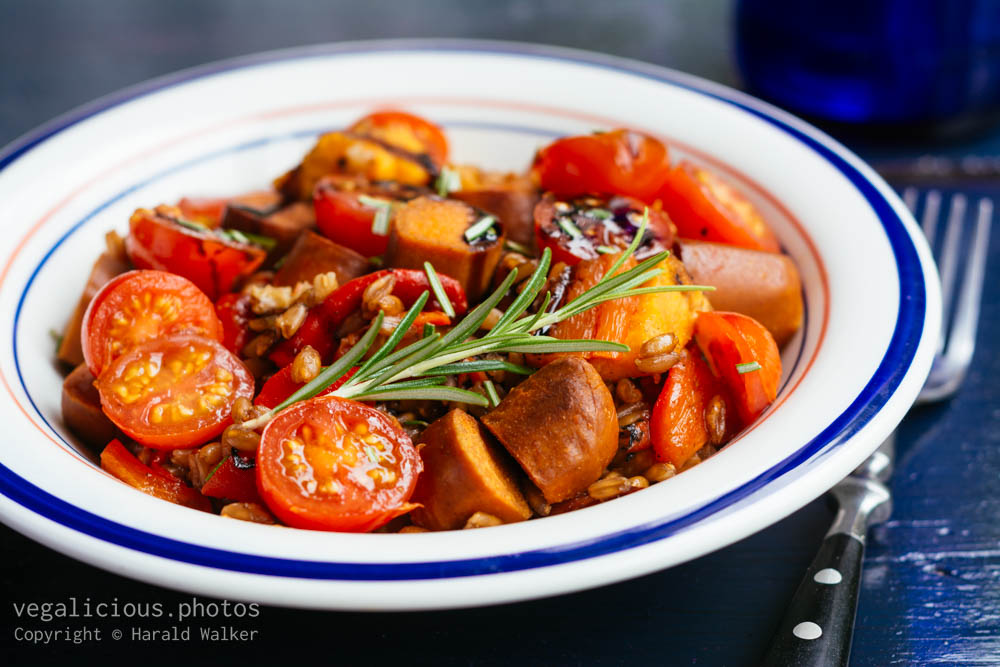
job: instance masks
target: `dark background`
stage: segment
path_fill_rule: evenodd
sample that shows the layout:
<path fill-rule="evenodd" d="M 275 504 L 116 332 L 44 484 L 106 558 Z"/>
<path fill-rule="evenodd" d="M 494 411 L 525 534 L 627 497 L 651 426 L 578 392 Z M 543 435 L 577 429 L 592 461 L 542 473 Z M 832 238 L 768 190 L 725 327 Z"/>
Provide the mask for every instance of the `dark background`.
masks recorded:
<path fill-rule="evenodd" d="M 670 570 L 602 589 L 535 602 L 456 612 L 397 614 L 320 613 L 263 608 L 259 618 L 231 624 L 260 631 L 257 640 L 247 644 L 105 641 L 80 645 L 30 646 L 12 641 L 15 627 L 56 629 L 61 624 L 17 619 L 12 603 L 90 598 L 92 602 L 161 602 L 168 610 L 191 597 L 129 580 L 77 563 L 0 526 L 0 656 L 10 656 L 8 664 L 62 664 L 83 660 L 106 663 L 177 664 L 285 663 L 309 658 L 331 664 L 481 664 L 486 663 L 581 664 L 755 665 L 800 578 L 833 516 L 821 498 L 776 525 L 724 550 Z M 330 41 L 391 37 L 471 37 L 539 42 L 594 50 L 665 65 L 731 85 L 739 85 L 732 49 L 731 2 L 718 0 L 588 2 L 451 0 L 344 2 L 179 1 L 175 2 L 0 1 L 0 145 L 78 104 L 144 79 L 213 60 L 270 49 Z M 1000 664 L 1000 526 L 996 520 L 1000 483 L 998 374 L 1000 231 L 995 232 L 977 357 L 967 383 L 950 403 L 914 412 L 900 431 L 901 466 L 893 481 L 896 510 L 893 519 L 870 536 L 852 665 Z M 994 132 L 953 143 L 932 145 L 913 140 L 886 145 L 851 142 L 867 158 L 1000 153 L 1000 133 Z M 108 633 L 122 622 L 89 623 Z M 167 627 L 151 620 L 142 627 Z"/>

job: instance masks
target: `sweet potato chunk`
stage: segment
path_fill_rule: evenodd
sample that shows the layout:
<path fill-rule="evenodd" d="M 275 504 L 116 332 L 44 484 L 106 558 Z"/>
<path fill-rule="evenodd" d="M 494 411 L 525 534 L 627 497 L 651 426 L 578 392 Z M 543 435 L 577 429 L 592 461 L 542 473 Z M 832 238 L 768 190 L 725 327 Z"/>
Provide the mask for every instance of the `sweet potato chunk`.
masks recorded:
<path fill-rule="evenodd" d="M 108 240 L 108 249 L 100 255 L 93 266 L 81 296 L 73 313 L 65 328 L 57 354 L 59 360 L 74 367 L 84 363 L 81 339 L 81 327 L 84 314 L 92 298 L 105 284 L 118 275 L 127 271 L 131 268 L 120 238 L 112 232 Z"/>
<path fill-rule="evenodd" d="M 64 424 L 86 444 L 95 448 L 101 448 L 114 438 L 120 435 L 117 429 L 101 410 L 100 396 L 93 383 L 95 378 L 85 364 L 81 363 L 64 380 L 62 392 L 62 411 Z"/>
<path fill-rule="evenodd" d="M 793 261 L 784 254 L 759 251 L 729 245 L 693 240 L 680 240 L 682 261 L 696 283 L 717 287 L 709 296 L 714 307 L 720 310 L 738 312 L 754 318 L 768 329 L 780 347 L 803 325 L 803 304 L 799 274 Z"/>
<path fill-rule="evenodd" d="M 535 241 L 533 213 L 540 196 L 537 189 L 530 177 L 510 172 L 495 172 L 481 170 L 475 167 L 462 166 L 457 168 L 461 179 L 461 189 L 449 195 L 496 216 L 504 226 L 506 238 L 530 247 L 534 247 Z"/>
<path fill-rule="evenodd" d="M 476 420 L 462 410 L 455 409 L 434 422 L 421 435 L 417 443 L 424 443 L 419 451 L 425 467 L 419 478 L 411 501 L 424 505 L 410 513 L 414 524 L 433 530 L 448 530 L 461 528 L 475 512 L 486 512 L 508 523 L 529 519 L 532 513 L 514 479 L 511 462 L 504 452 L 488 441 Z"/>
<path fill-rule="evenodd" d="M 618 423 L 613 399 L 604 382 L 591 364 L 579 358 L 570 357 L 558 360 L 544 367 L 512 390 L 495 409 L 482 418 L 483 423 L 513 456 L 550 503 L 565 500 L 581 492 L 598 479 L 617 451 Z"/>
<path fill-rule="evenodd" d="M 422 269 L 425 261 L 429 261 L 437 270 L 454 278 L 461 283 L 470 301 L 478 300 L 489 285 L 502 251 L 504 235 L 502 225 L 495 221 L 491 232 L 482 235 L 470 242 L 465 237 L 465 231 L 484 217 L 469 205 L 458 201 L 426 196 L 417 198 L 407 203 L 396 212 L 391 229 L 385 259 L 388 267 Z"/>
<path fill-rule="evenodd" d="M 604 379 L 613 380 L 644 375 L 635 364 L 645 340 L 671 332 L 676 338 L 676 350 L 682 350 L 691 338 L 696 312 L 710 308 L 708 301 L 701 291 L 646 294 L 607 302 L 555 325 L 549 335 L 564 339 L 591 339 L 618 342 L 629 346 L 628 352 L 582 352 L 539 355 L 529 355 L 528 360 L 532 365 L 542 365 L 555 359 L 570 356 L 582 357 L 590 361 Z M 576 266 L 564 302 L 568 302 L 595 285 L 614 262 L 618 255 L 603 255 L 597 259 L 582 261 Z M 658 266 L 664 271 L 641 286 L 646 287 L 693 283 L 679 260 L 670 255 Z M 623 271 L 635 266 L 635 259 L 629 258 L 623 265 Z"/>
<path fill-rule="evenodd" d="M 343 284 L 354 278 L 361 276 L 369 269 L 369 263 L 366 258 L 354 251 L 311 231 L 305 231 L 298 239 L 274 277 L 274 284 L 278 286 L 292 286 L 301 281 L 311 282 L 317 274 L 331 272 L 336 273 L 339 284 Z"/>

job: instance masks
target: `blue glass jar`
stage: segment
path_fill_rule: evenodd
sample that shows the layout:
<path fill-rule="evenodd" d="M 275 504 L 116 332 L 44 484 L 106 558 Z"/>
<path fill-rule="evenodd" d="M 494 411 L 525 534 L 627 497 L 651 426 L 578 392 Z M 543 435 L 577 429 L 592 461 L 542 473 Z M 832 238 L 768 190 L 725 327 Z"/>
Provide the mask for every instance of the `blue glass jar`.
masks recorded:
<path fill-rule="evenodd" d="M 967 125 L 996 118 L 1000 109 L 1000 3 L 996 0 L 840 0 L 833 2 L 811 2 L 807 0 L 740 0 L 737 9 L 737 53 L 745 84 L 750 91 L 796 113 L 847 125 L 922 126 Z"/>

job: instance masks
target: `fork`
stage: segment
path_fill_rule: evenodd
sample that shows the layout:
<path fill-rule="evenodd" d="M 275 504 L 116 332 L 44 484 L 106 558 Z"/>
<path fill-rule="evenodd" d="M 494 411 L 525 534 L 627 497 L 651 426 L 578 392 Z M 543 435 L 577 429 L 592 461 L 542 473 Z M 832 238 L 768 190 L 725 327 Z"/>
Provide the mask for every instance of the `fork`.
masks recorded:
<path fill-rule="evenodd" d="M 892 472 L 895 450 L 895 431 L 854 472 L 830 490 L 839 510 L 820 549 L 804 575 L 762 663 L 766 667 L 824 667 L 848 664 L 858 600 L 866 534 L 869 527 L 884 522 L 891 515 L 891 495 L 886 484 Z M 964 379 L 973 356 L 993 209 L 993 200 L 984 197 L 978 201 L 968 260 L 960 284 L 956 283 L 964 222 L 968 205 L 967 197 L 959 192 L 951 196 L 946 216 L 941 215 L 942 193 L 937 190 L 928 190 L 923 198 L 922 229 L 937 257 L 942 290 L 942 323 L 931 371 L 917 399 L 916 404 L 941 401 L 954 394 Z M 902 195 L 907 207 L 916 214 L 921 192 L 914 188 L 907 188 Z M 937 228 L 941 218 L 946 218 L 946 226 L 938 253 Z"/>

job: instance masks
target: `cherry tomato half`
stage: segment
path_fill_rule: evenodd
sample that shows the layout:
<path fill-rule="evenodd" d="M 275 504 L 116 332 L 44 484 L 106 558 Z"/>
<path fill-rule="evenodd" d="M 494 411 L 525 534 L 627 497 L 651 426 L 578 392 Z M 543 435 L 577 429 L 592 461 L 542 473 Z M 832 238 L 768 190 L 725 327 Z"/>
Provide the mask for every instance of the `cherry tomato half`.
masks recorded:
<path fill-rule="evenodd" d="M 771 252 L 780 252 L 780 246 L 776 237 L 754 205 L 730 184 L 711 172 L 683 160 L 670 173 L 663 187 L 657 195 L 666 211 L 674 222 L 681 237 L 711 241 Z"/>
<path fill-rule="evenodd" d="M 574 265 L 582 260 L 595 259 L 602 254 L 613 254 L 628 247 L 641 223 L 645 210 L 649 209 L 649 223 L 644 240 L 635 253 L 638 260 L 670 248 L 673 244 L 674 230 L 669 218 L 660 210 L 646 207 L 643 203 L 633 198 L 616 196 L 608 198 L 586 197 L 559 202 L 551 195 L 546 195 L 534 208 L 535 230 L 538 248 L 551 248 L 553 261 Z"/>
<path fill-rule="evenodd" d="M 108 282 L 92 299 L 84 316 L 81 335 L 85 362 L 95 377 L 116 358 L 135 345 L 164 336 L 185 332 L 195 333 L 218 340 L 222 337 L 222 326 L 210 301 L 192 282 L 180 276 L 161 271 L 132 271 L 120 275 Z"/>
<path fill-rule="evenodd" d="M 374 229 L 375 219 L 381 208 L 388 206 L 390 219 L 394 203 L 407 201 L 427 192 L 426 188 L 387 182 L 372 183 L 363 178 L 336 176 L 330 176 L 319 182 L 314 191 L 314 203 L 317 226 L 326 237 L 363 255 L 371 257 L 385 253 L 388 242 L 388 226 L 382 231 Z"/>
<path fill-rule="evenodd" d="M 370 531 L 416 507 L 408 502 L 422 466 L 419 456 L 409 437 L 394 419 L 375 409 L 357 402 L 330 396 L 322 396 L 298 403 L 279 413 L 264 429 L 257 455 L 258 488 L 270 510 L 287 525 L 301 528 L 350 532 Z"/>
<path fill-rule="evenodd" d="M 179 449 L 199 445 L 220 434 L 231 422 L 231 408 L 237 397 L 254 398 L 254 378 L 242 362 L 215 340 L 188 334 L 183 334 L 150 340 L 137 346 L 120 356 L 103 371 L 95 383 L 100 394 L 103 411 L 121 430 L 140 443 L 158 449 Z"/>
<path fill-rule="evenodd" d="M 188 278 L 213 300 L 234 288 L 238 280 L 250 274 L 265 261 L 267 254 L 263 248 L 254 245 L 227 240 L 210 231 L 200 231 L 179 225 L 180 210 L 174 207 L 159 207 L 155 212 L 139 208 L 130 218 L 130 233 L 126 240 L 126 251 L 134 266 L 141 269 L 152 269 L 168 271 Z"/>
<path fill-rule="evenodd" d="M 670 169 L 668 151 L 665 145 L 655 138 L 625 129 L 559 139 L 537 152 L 533 168 L 543 189 L 551 191 L 558 196 L 572 196 L 588 194 L 622 195 L 634 197 L 645 202 L 651 202 L 665 181 Z"/>
<path fill-rule="evenodd" d="M 721 379 L 728 388 L 736 404 L 737 412 L 743 424 L 748 426 L 775 399 L 782 370 L 779 352 L 774 339 L 764 326 L 748 316 L 732 312 L 713 311 L 699 313 L 694 330 L 694 338 L 709 364 L 715 376 Z M 758 364 L 760 369 L 753 370 L 745 364 Z"/>
<path fill-rule="evenodd" d="M 397 110 L 381 110 L 368 115 L 355 122 L 348 130 L 353 133 L 374 138 L 412 153 L 428 155 L 437 167 L 444 165 L 448 156 L 448 142 L 442 130 L 436 125 L 418 116 Z"/>

